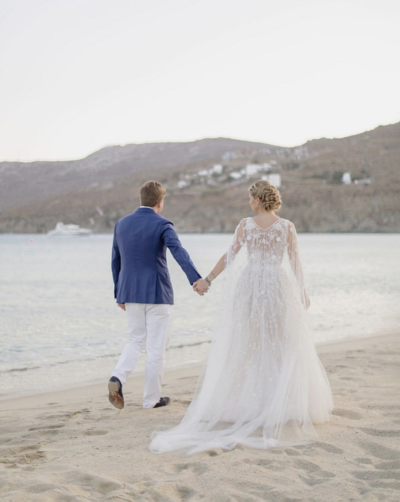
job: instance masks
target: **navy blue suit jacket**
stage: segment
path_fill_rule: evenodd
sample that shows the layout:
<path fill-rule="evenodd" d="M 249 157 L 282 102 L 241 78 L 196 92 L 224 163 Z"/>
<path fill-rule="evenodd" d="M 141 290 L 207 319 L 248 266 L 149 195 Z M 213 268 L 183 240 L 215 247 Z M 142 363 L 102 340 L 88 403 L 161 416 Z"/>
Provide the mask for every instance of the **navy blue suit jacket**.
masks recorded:
<path fill-rule="evenodd" d="M 201 276 L 192 262 L 188 253 L 182 246 L 171 221 L 159 215 L 151 208 L 143 207 L 119 220 L 115 225 L 112 252 L 112 269 L 114 284 L 114 296 L 118 303 L 174 304 L 173 290 L 167 266 L 166 251 L 168 247 L 173 256 L 187 276 L 191 285 L 198 280 Z"/>

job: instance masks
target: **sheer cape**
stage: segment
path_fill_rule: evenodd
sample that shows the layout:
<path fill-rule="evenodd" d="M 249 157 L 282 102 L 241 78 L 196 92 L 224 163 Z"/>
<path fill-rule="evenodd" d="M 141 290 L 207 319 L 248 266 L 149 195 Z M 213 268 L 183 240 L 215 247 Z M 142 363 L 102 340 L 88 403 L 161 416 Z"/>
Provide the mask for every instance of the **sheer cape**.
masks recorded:
<path fill-rule="evenodd" d="M 213 448 L 232 449 L 238 444 L 261 449 L 310 443 L 318 439 L 314 425 L 330 420 L 333 404 L 332 394 L 325 370 L 318 356 L 307 326 L 307 298 L 294 223 L 281 218 L 266 229 L 259 227 L 252 218 L 245 218 L 238 225 L 226 255 L 226 268 L 224 272 L 224 295 L 218 322 L 215 329 L 207 361 L 198 382 L 194 397 L 179 425 L 166 430 L 160 428 L 153 432 L 149 449 L 156 454 L 171 451 L 190 455 Z"/>

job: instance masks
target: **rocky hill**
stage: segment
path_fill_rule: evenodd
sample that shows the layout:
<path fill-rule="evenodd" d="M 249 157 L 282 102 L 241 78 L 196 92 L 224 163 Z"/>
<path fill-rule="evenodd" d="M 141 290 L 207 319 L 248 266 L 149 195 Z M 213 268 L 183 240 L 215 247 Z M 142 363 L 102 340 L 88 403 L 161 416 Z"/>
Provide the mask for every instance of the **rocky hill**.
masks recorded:
<path fill-rule="evenodd" d="M 38 162 L 28 163 L 0 162 L 0 232 L 46 232 L 54 228 L 57 222 L 75 223 L 98 232 L 111 232 L 117 219 L 134 211 L 138 205 L 138 187 L 148 179 L 157 179 L 166 185 L 168 190 L 164 214 L 173 220 L 178 231 L 191 232 L 232 232 L 240 219 L 251 214 L 248 204 L 247 187 L 264 175 L 279 174 L 282 182 L 280 189 L 284 203 L 279 215 L 295 222 L 300 232 L 400 232 L 400 122 L 348 137 L 337 139 L 316 139 L 297 147 L 287 148 L 267 144 L 220 138 L 181 143 L 134 144 L 104 148 L 81 160 L 58 162 Z M 349 171 L 353 183 L 342 183 L 342 174 Z"/>

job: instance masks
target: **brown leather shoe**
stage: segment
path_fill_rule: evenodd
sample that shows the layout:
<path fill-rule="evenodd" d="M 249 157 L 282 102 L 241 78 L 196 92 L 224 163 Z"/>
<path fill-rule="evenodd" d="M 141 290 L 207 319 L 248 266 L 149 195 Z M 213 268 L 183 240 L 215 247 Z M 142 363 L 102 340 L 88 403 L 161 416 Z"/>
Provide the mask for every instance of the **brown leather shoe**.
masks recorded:
<path fill-rule="evenodd" d="M 122 385 L 120 381 L 116 376 L 112 376 L 108 382 L 109 398 L 110 403 L 115 407 L 119 409 L 124 409 L 124 399 L 122 391 Z"/>

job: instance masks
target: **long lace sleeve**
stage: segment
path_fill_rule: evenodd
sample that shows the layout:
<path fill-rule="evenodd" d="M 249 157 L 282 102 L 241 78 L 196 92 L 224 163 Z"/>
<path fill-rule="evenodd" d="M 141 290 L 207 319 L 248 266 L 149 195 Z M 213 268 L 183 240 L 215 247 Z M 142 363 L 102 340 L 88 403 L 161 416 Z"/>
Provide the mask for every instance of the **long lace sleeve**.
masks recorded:
<path fill-rule="evenodd" d="M 226 267 L 230 265 L 243 245 L 245 241 L 244 233 L 245 233 L 244 226 L 245 228 L 245 220 L 242 220 L 237 227 L 229 247 L 227 251 L 219 260 L 209 275 L 209 277 L 213 280 L 219 276 L 223 271 Z"/>
<path fill-rule="evenodd" d="M 290 264 L 296 279 L 299 289 L 300 296 L 302 305 L 307 309 L 310 303 L 305 289 L 304 275 L 299 253 L 297 234 L 295 226 L 291 221 L 288 228 L 288 233 L 287 240 L 288 244 L 287 248 Z"/>
<path fill-rule="evenodd" d="M 226 263 L 227 265 L 233 261 L 245 242 L 245 223 L 246 225 L 245 219 L 241 220 L 236 229 L 228 250 L 226 254 Z"/>

